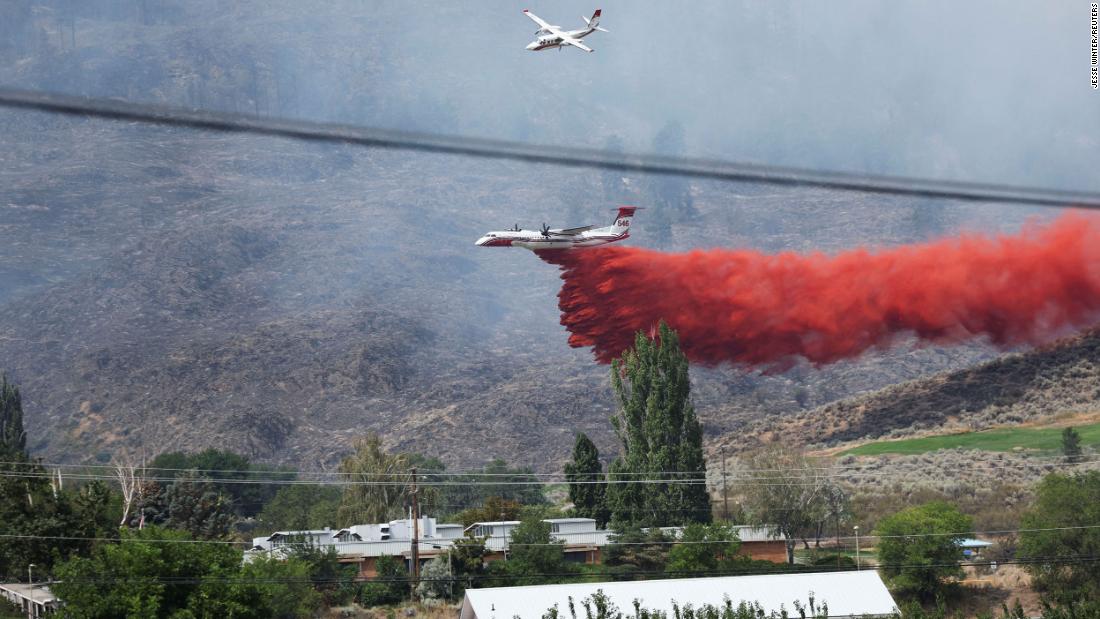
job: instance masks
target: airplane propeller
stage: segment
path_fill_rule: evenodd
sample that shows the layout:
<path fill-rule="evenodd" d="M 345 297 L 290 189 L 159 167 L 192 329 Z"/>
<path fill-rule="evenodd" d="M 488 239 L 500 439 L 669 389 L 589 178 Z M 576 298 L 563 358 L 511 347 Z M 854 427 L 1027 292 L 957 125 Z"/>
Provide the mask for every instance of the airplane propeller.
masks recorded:
<path fill-rule="evenodd" d="M 549 229 L 548 225 L 544 222 L 541 229 L 541 233 L 544 237 L 548 237 L 550 236 Z"/>

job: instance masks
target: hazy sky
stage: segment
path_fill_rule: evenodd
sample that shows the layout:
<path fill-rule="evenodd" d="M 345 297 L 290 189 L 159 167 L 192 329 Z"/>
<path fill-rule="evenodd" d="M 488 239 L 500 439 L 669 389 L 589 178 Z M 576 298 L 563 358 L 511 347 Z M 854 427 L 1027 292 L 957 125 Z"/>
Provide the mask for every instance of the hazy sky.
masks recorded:
<path fill-rule="evenodd" d="M 55 87 L 100 94 L 181 102 L 171 89 L 119 84 L 150 72 L 150 48 L 169 49 L 172 59 L 161 71 L 179 80 L 196 61 L 208 63 L 196 78 L 237 88 L 232 68 L 242 56 L 276 75 L 282 98 L 294 102 L 280 111 L 306 117 L 545 142 L 602 145 L 611 133 L 621 136 L 629 150 L 648 151 L 653 135 L 669 120 L 684 124 L 689 154 L 756 162 L 1081 189 L 1100 189 L 1100 94 L 1089 86 L 1089 2 L 1076 0 L 1053 3 L 841 0 L 827 3 L 752 0 L 702 0 L 688 4 L 650 1 L 602 0 L 604 32 L 590 37 L 593 55 L 571 49 L 533 53 L 524 50 L 536 27 L 520 13 L 524 7 L 565 28 L 580 28 L 596 6 L 576 0 L 459 3 L 338 0 L 219 3 L 159 1 L 169 18 L 146 26 L 138 20 L 78 20 L 79 75 Z M 108 13 L 123 16 L 136 12 L 132 0 L 93 0 Z M 18 82 L 18 72 L 8 69 L 3 78 Z"/>

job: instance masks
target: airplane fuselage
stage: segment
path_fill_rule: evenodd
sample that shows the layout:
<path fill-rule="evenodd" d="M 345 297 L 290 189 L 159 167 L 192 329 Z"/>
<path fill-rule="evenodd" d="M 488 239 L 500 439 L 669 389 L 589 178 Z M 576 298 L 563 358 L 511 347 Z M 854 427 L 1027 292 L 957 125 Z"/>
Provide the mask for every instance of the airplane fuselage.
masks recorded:
<path fill-rule="evenodd" d="M 563 229 L 552 229 L 544 223 L 542 230 L 523 230 L 517 226 L 510 230 L 490 231 L 477 240 L 475 244 L 482 247 L 520 247 L 534 251 L 584 248 L 602 245 L 619 241 L 629 237 L 629 228 L 637 207 L 629 206 L 622 206 L 617 209 L 617 213 L 611 225 L 598 228 L 594 225 Z"/>
<path fill-rule="evenodd" d="M 613 233 L 606 229 L 591 231 L 568 237 L 564 237 L 551 234 L 547 236 L 536 230 L 490 231 L 476 242 L 476 246 L 489 247 L 519 247 L 531 250 L 568 249 L 590 247 L 611 243 L 628 238 L 629 232 Z"/>
<path fill-rule="evenodd" d="M 562 38 L 551 34 L 540 36 L 540 37 L 528 45 L 526 49 L 532 51 L 542 51 L 547 49 L 562 48 Z M 572 38 L 580 40 L 595 31 L 594 27 L 581 30 L 566 31 L 566 34 Z"/>

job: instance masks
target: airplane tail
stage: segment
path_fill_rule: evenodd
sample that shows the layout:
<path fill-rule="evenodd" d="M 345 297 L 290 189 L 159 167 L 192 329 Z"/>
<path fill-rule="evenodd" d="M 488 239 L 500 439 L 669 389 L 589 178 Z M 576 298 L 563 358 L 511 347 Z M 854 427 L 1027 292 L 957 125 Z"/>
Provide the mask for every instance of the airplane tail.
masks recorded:
<path fill-rule="evenodd" d="M 581 18 L 585 21 L 589 28 L 603 32 L 608 32 L 607 30 L 598 26 L 601 13 L 601 9 L 596 9 L 592 17 L 591 18 L 583 17 Z"/>
<path fill-rule="evenodd" d="M 628 233 L 630 224 L 635 211 L 641 207 L 627 206 L 620 206 L 614 222 L 611 227 L 612 234 L 624 234 Z"/>

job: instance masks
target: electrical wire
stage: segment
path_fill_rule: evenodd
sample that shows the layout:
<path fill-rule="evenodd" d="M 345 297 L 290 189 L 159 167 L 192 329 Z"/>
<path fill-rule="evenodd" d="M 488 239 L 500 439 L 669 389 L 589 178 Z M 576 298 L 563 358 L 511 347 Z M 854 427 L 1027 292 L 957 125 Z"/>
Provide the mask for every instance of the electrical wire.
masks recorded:
<path fill-rule="evenodd" d="M 662 484 L 719 486 L 722 480 L 713 471 L 708 479 L 705 472 L 682 472 L 656 471 L 638 473 L 634 475 L 667 475 L 659 478 L 595 479 L 569 480 L 565 474 L 549 473 L 513 473 L 488 475 L 506 477 L 498 480 L 446 479 L 452 477 L 479 477 L 473 474 L 436 472 L 416 474 L 420 484 L 426 487 L 472 487 L 586 485 Z M 291 471 L 253 471 L 252 475 L 271 475 L 275 477 L 219 477 L 199 476 L 198 480 L 219 484 L 355 486 L 404 486 L 410 483 L 412 473 L 342 473 Z M 862 470 L 872 465 L 858 465 L 849 468 L 833 467 L 838 472 L 826 474 L 811 472 L 826 468 L 767 469 L 776 472 L 800 473 L 795 475 L 758 475 L 766 470 L 751 470 L 749 475 L 726 475 L 726 485 L 771 486 L 815 485 L 829 479 L 846 480 L 897 476 L 898 472 L 890 470 Z M 111 468 L 105 465 L 67 465 L 11 462 L 0 464 L 16 470 L 0 470 L 0 477 L 17 478 L 56 478 L 56 472 L 47 470 L 18 470 L 19 466 L 31 469 L 35 467 Z M 1003 468 L 1029 468 L 1057 466 L 1069 469 L 1090 469 L 1089 465 L 1100 462 L 1100 458 L 1088 458 L 1071 462 L 1063 459 L 1034 462 L 1009 461 L 995 463 L 987 469 L 991 471 Z M 93 472 L 66 472 L 63 479 L 83 481 L 97 480 L 117 481 L 119 475 Z M 245 471 L 229 471 L 213 469 L 166 469 L 151 467 L 144 471 L 208 472 L 249 474 Z M 139 474 L 137 469 L 134 476 L 144 481 L 175 482 L 181 477 Z M 315 479 L 287 478 L 298 475 L 319 477 Z M 912 463 L 926 469 L 925 463 Z M 373 477 L 377 479 L 354 479 L 358 477 Z M 328 480 L 322 476 L 335 476 Z"/>
<path fill-rule="evenodd" d="M 808 186 L 859 192 L 971 201 L 987 201 L 1040 206 L 1100 209 L 1100 194 L 996 184 L 872 175 L 739 163 L 708 159 L 615 153 L 596 149 L 534 144 L 512 141 L 400 131 L 362 126 L 254 116 L 239 114 L 9 88 L 0 88 L 0 107 L 213 131 L 252 134 L 306 141 L 340 143 L 375 148 L 436 153 L 543 164 L 789 186 Z"/>

